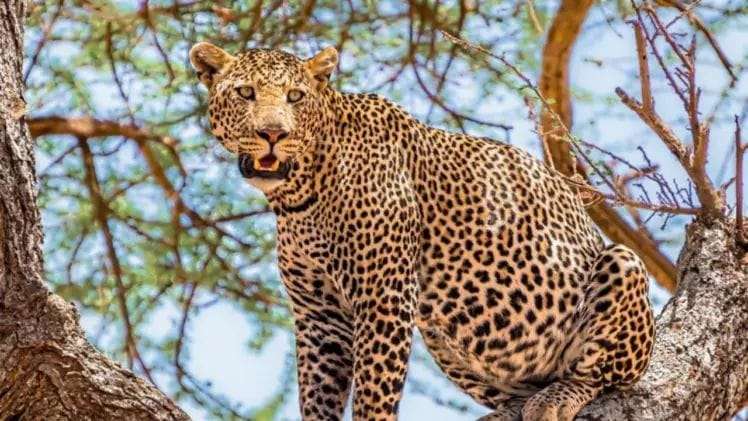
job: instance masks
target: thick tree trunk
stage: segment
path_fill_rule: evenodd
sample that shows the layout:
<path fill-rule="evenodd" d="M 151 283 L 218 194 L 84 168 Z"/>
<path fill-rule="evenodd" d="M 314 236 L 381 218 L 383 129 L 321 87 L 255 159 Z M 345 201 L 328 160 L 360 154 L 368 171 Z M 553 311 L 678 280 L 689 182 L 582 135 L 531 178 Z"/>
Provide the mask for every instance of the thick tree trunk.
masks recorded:
<path fill-rule="evenodd" d="M 3 0 L 0 4 L 0 420 L 171 420 L 188 418 L 174 403 L 153 386 L 107 358 L 89 344 L 80 328 L 75 307 L 49 291 L 42 278 L 42 234 L 39 211 L 36 204 L 33 144 L 23 118 L 23 108 L 21 72 L 23 49 L 23 22 L 27 3 L 23 0 Z"/>
<path fill-rule="evenodd" d="M 630 391 L 613 393 L 596 400 L 579 415 L 578 420 L 727 420 L 748 402 L 748 270 L 739 259 L 740 253 L 734 242 L 734 225 L 726 222 L 703 223 L 697 220 L 687 230 L 686 243 L 678 260 L 678 291 L 657 319 L 655 345 L 651 364 L 644 378 Z"/>

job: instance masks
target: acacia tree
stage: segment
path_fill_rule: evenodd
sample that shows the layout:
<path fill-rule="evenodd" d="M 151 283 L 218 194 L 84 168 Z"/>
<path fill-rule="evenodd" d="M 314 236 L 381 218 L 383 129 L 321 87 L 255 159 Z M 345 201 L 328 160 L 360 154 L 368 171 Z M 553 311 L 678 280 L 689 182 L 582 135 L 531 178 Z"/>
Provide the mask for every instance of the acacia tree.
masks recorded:
<path fill-rule="evenodd" d="M 682 191 L 646 165 L 632 165 L 633 174 L 610 176 L 614 171 L 585 153 L 595 144 L 572 135 L 571 92 L 568 79 L 571 50 L 594 2 L 563 1 L 549 27 L 541 63 L 528 51 L 542 32 L 553 2 L 528 1 L 442 4 L 416 1 L 404 3 L 350 2 L 345 5 L 327 1 L 230 3 L 201 1 L 143 2 L 134 8 L 94 2 L 53 1 L 33 5 L 30 20 L 34 35 L 24 72 L 21 66 L 23 1 L 5 3 L 2 10 L 3 83 L 0 232 L 0 303 L 0 416 L 52 417 L 165 419 L 186 417 L 154 388 L 94 351 L 85 341 L 72 306 L 48 291 L 41 280 L 46 277 L 56 291 L 82 308 L 121 325 L 121 340 L 108 351 L 150 382 L 164 372 L 176 379 L 177 392 L 222 417 L 257 418 L 215 394 L 185 367 L 188 327 L 202 295 L 238 303 L 260 325 L 260 343 L 275 329 L 288 327 L 288 317 L 275 280 L 258 278 L 256 272 L 272 264 L 269 228 L 253 222 L 268 214 L 261 197 L 238 197 L 236 186 L 193 170 L 207 143 L 202 96 L 185 65 L 188 44 L 205 37 L 236 51 L 251 43 L 270 47 L 334 43 L 342 53 L 343 66 L 337 85 L 385 92 L 394 97 L 414 96 L 431 104 L 422 116 L 434 124 L 503 137 L 511 133 L 510 125 L 476 116 L 476 103 L 451 101 L 456 75 L 469 69 L 485 97 L 519 90 L 529 103 L 542 103 L 538 129 L 547 161 L 591 197 L 590 213 L 608 236 L 637 250 L 658 282 L 676 295 L 659 319 L 655 355 L 648 375 L 632 393 L 607 395 L 582 415 L 592 419 L 725 418 L 746 402 L 746 345 L 739 333 L 746 330 L 746 276 L 735 223 L 728 218 L 725 199 L 710 200 L 720 189 L 704 178 L 708 138 L 695 129 L 690 143 L 656 129 L 669 126 L 653 111 L 651 90 L 642 84 L 642 106 L 625 94 L 626 102 L 676 153 L 698 193 L 685 202 L 678 198 Z M 667 221 L 675 211 L 695 216 L 676 267 L 664 254 L 649 221 L 639 217 L 642 208 Z M 165 300 L 182 309 L 177 331 L 158 344 L 144 339 L 142 327 Z M 35 205 L 33 145 L 26 124 L 46 162 L 39 174 L 41 193 L 39 201 L 54 230 L 48 230 L 46 272 L 42 272 L 40 217 Z M 487 61 L 484 54 L 461 54 L 461 45 L 442 35 L 442 31 L 463 35 L 493 54 L 518 37 L 522 48 Z M 628 194 L 628 184 L 651 176 L 656 201 Z M 700 31 L 707 27 L 690 7 L 663 0 L 657 4 L 674 8 Z M 675 85 L 684 93 L 689 124 L 704 128 L 687 85 Z M 528 77 L 512 77 L 511 66 L 541 69 L 537 88 Z M 132 197 L 145 197 L 166 203 L 149 212 Z M 643 41 L 652 47 L 666 39 L 656 27 Z M 726 16 L 738 16 L 746 10 L 716 5 Z M 24 79 L 31 111 L 26 114 L 21 94 Z M 372 75 L 374 86 L 362 86 L 358 75 Z M 500 29 L 478 31 L 481 21 Z M 64 51 L 75 58 L 66 62 L 55 51 Z M 717 383 L 721 393 L 706 393 Z M 228 160 L 217 154 L 214 165 Z M 156 349 L 160 359 L 147 358 Z M 395 40 L 403 32 L 407 42 Z M 107 103 L 96 101 L 104 93 Z"/>

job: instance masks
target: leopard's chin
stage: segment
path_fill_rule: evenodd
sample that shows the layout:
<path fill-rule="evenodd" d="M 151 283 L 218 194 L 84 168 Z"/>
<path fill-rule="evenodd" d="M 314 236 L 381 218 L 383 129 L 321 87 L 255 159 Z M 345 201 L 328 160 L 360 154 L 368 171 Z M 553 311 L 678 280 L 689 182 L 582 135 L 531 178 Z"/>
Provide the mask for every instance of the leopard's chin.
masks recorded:
<path fill-rule="evenodd" d="M 273 191 L 285 183 L 284 179 L 265 178 L 255 177 L 250 178 L 246 178 L 247 183 L 254 187 L 258 189 L 266 195 L 270 194 Z"/>

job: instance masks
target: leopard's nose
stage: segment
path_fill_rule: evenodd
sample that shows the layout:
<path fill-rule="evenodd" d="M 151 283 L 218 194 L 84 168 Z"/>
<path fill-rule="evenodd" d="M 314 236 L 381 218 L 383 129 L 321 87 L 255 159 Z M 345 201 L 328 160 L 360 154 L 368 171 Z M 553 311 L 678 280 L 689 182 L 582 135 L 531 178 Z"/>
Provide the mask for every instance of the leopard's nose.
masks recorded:
<path fill-rule="evenodd" d="M 278 128 L 265 128 L 256 130 L 256 134 L 261 138 L 273 144 L 278 142 L 282 140 L 288 136 L 288 132 L 282 129 Z"/>

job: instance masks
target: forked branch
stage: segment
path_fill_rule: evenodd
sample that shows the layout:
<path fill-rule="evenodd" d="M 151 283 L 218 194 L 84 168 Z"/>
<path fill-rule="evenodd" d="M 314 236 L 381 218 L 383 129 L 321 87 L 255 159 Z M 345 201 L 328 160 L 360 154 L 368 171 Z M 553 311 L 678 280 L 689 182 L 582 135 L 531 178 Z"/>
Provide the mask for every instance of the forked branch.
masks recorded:
<path fill-rule="evenodd" d="M 723 216 L 725 207 L 724 199 L 709 177 L 706 171 L 709 140 L 709 126 L 700 120 L 699 113 L 700 90 L 696 84 L 695 39 L 694 37 L 687 48 L 683 46 L 660 20 L 655 11 L 650 7 L 637 8 L 636 19 L 632 24 L 635 34 L 640 76 L 642 103 L 635 99 L 620 88 L 616 88 L 616 92 L 622 102 L 638 116 L 660 139 L 684 169 L 693 183 L 701 205 L 700 215 L 711 218 L 719 218 Z M 691 147 L 687 146 L 657 112 L 651 94 L 651 86 L 647 47 L 650 48 L 660 69 L 666 77 L 673 92 L 681 99 L 688 118 L 691 134 Z M 662 37 L 678 59 L 681 65 L 671 70 L 666 64 L 657 42 L 657 37 Z M 647 29 L 644 18 L 645 13 L 654 29 L 651 34 Z"/>

